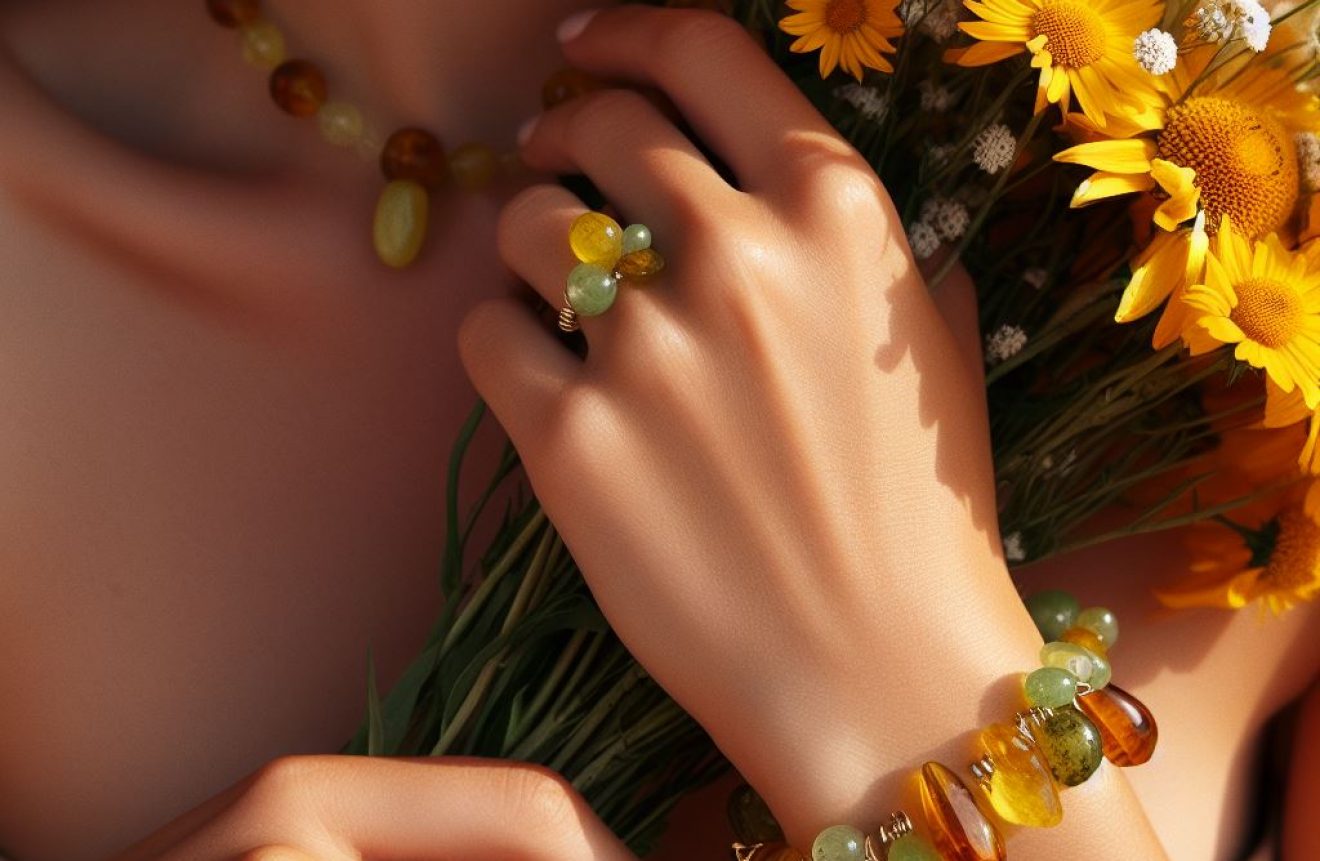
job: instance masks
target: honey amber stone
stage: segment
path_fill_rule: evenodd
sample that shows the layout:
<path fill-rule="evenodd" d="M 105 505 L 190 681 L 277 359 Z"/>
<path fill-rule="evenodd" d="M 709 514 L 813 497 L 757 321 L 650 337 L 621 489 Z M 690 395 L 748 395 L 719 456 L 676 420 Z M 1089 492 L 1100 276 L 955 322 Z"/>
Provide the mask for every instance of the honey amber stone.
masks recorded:
<path fill-rule="evenodd" d="M 273 99 L 281 109 L 296 117 L 310 117 L 316 115 L 327 98 L 327 84 L 324 76 L 318 67 L 308 61 L 295 59 L 284 62 L 273 71 L 270 78 L 270 91 Z"/>
<path fill-rule="evenodd" d="M 487 146 L 476 143 L 469 143 L 458 147 L 449 154 L 450 171 L 457 185 L 467 191 L 476 191 L 488 186 L 500 171 L 500 161 L 498 155 Z"/>
<path fill-rule="evenodd" d="M 1106 687 L 1078 697 L 1077 704 L 1100 731 L 1104 756 L 1113 764 L 1121 766 L 1139 765 L 1148 761 L 1153 754 L 1158 740 L 1158 727 L 1150 710 L 1133 695 L 1111 684 Z"/>
<path fill-rule="evenodd" d="M 586 212 L 575 219 L 570 228 L 569 237 L 570 247 L 578 260 L 612 270 L 622 255 L 622 243 L 623 229 L 613 218 L 601 212 Z"/>
<path fill-rule="evenodd" d="M 285 37 L 280 29 L 268 21 L 261 19 L 243 27 L 241 31 L 241 44 L 242 56 L 247 63 L 261 69 L 272 70 L 286 60 L 286 48 Z"/>
<path fill-rule="evenodd" d="M 449 162 L 440 141 L 432 134 L 424 129 L 410 127 L 398 129 L 390 135 L 380 156 L 382 172 L 388 180 L 406 180 L 416 182 L 430 189 L 440 188 L 449 178 Z"/>
<path fill-rule="evenodd" d="M 1060 636 L 1060 641 L 1069 642 L 1082 646 L 1098 655 L 1103 656 L 1107 654 L 1107 649 L 1103 640 L 1094 632 L 1086 628 L 1075 626 L 1064 631 Z"/>
<path fill-rule="evenodd" d="M 655 249 L 647 248 L 624 255 L 618 261 L 615 268 L 620 277 L 630 279 L 644 279 L 652 276 L 662 271 L 665 265 L 664 259 Z"/>
<path fill-rule="evenodd" d="M 978 807 L 970 790 L 951 770 L 937 762 L 928 762 L 923 765 L 920 776 L 920 785 L 922 804 L 933 841 L 942 858 L 952 861 L 1003 861 L 1007 858 L 1003 838 L 990 820 Z"/>
<path fill-rule="evenodd" d="M 374 247 L 381 261 L 394 268 L 405 268 L 415 259 L 421 248 L 426 234 L 429 214 L 429 201 L 427 191 L 419 183 L 399 180 L 387 184 L 379 199 L 373 226 Z"/>
<path fill-rule="evenodd" d="M 542 89 L 542 103 L 545 108 L 549 109 L 586 93 L 601 89 L 603 85 L 599 79 L 581 70 L 570 67 L 566 67 L 552 74 L 545 82 Z"/>
<path fill-rule="evenodd" d="M 207 0 L 207 8 L 212 18 L 224 27 L 237 28 L 256 21 L 261 15 L 259 0 Z"/>
<path fill-rule="evenodd" d="M 981 742 L 992 761 L 994 768 L 987 781 L 982 783 L 985 796 L 994 810 L 1005 822 L 1032 827 L 1052 827 L 1062 822 L 1063 810 L 1048 760 L 1033 740 L 1008 724 L 993 724 L 981 731 Z"/>

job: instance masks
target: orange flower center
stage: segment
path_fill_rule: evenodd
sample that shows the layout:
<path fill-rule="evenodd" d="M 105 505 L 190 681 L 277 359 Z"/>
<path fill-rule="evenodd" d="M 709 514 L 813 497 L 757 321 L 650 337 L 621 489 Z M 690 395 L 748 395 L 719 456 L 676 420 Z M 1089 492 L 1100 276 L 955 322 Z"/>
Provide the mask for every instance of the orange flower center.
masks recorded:
<path fill-rule="evenodd" d="M 1267 581 L 1269 589 L 1296 590 L 1315 585 L 1320 578 L 1320 525 L 1306 515 L 1300 506 L 1282 512 L 1278 518 L 1279 530 L 1274 548 L 1261 579 Z"/>
<path fill-rule="evenodd" d="M 867 19 L 867 10 L 865 0 L 829 0 L 825 10 L 825 23 L 832 30 L 840 34 L 848 34 L 860 29 Z"/>
<path fill-rule="evenodd" d="M 1270 348 L 1278 349 L 1290 342 L 1302 328 L 1304 309 L 1297 292 L 1281 282 L 1264 278 L 1250 278 L 1232 286 L 1239 302 L 1229 316 L 1249 339 Z"/>
<path fill-rule="evenodd" d="M 1037 11 L 1031 21 L 1032 36 L 1047 35 L 1045 50 L 1049 51 L 1055 63 L 1065 67 L 1078 68 L 1088 66 L 1102 57 L 1106 34 L 1102 18 L 1088 3 L 1075 0 L 1058 0 Z"/>
<path fill-rule="evenodd" d="M 1193 168 L 1207 218 L 1207 230 L 1216 233 L 1222 216 L 1230 215 L 1236 227 L 1253 240 L 1281 227 L 1294 211 L 1299 195 L 1299 172 L 1294 142 L 1277 121 L 1237 101 L 1220 97 L 1194 97 L 1168 110 L 1166 125 L 1157 140 L 1160 157 L 1180 166 Z"/>

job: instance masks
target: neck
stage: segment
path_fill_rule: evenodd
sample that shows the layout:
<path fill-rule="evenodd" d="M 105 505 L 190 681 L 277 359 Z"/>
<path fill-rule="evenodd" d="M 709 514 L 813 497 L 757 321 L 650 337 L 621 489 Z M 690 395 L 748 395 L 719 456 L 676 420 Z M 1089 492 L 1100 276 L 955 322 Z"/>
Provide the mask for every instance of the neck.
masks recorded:
<path fill-rule="evenodd" d="M 540 85 L 547 74 L 563 64 L 553 35 L 558 22 L 573 11 L 595 4 L 588 0 L 496 0 L 474 3 L 454 3 L 443 0 L 265 0 L 268 15 L 286 31 L 291 55 L 305 56 L 322 64 L 336 92 L 358 103 L 383 129 L 416 123 L 433 129 L 443 137 L 459 132 L 494 143 L 510 143 L 519 122 L 539 108 Z"/>

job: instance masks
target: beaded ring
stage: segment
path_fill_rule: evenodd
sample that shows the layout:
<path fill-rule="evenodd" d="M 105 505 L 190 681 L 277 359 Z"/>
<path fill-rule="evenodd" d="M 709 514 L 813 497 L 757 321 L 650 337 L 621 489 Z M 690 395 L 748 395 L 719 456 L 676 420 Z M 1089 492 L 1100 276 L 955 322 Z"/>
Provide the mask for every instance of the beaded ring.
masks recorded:
<path fill-rule="evenodd" d="M 832 825 L 817 834 L 810 851 L 811 861 L 939 861 L 943 858 L 1005 860 L 1005 841 L 997 823 L 1033 827 L 1053 827 L 1063 820 L 1059 789 L 1084 783 L 1106 759 L 1116 766 L 1140 765 L 1152 758 L 1159 734 L 1150 710 L 1130 694 L 1109 683 L 1112 673 L 1107 651 L 1118 639 L 1118 623 L 1112 612 L 1102 607 L 1081 609 L 1076 597 L 1056 589 L 1029 596 L 1025 603 L 1045 642 L 1040 653 L 1042 666 L 1026 675 L 1022 688 L 1029 708 L 1017 713 L 1011 723 L 995 723 L 981 730 L 978 740 L 982 755 L 967 767 L 980 797 L 952 770 L 937 762 L 925 762 L 919 772 L 923 819 L 929 839 L 915 831 L 911 818 L 902 810 L 891 815 L 890 822 L 869 835 L 850 825 Z M 750 787 L 741 787 L 730 800 L 730 819 L 741 842 L 732 846 L 736 861 L 805 861 L 806 856 L 783 842 L 783 835 L 769 810 Z"/>
<path fill-rule="evenodd" d="M 651 245 L 651 232 L 645 225 L 633 224 L 624 229 L 610 216 L 600 212 L 587 211 L 574 220 L 569 232 L 569 244 L 579 263 L 568 273 L 563 305 L 559 312 L 558 325 L 566 333 L 579 329 L 578 316 L 596 316 L 608 310 L 616 300 L 618 284 L 623 280 L 642 281 L 660 272 L 665 267 L 665 260 Z"/>

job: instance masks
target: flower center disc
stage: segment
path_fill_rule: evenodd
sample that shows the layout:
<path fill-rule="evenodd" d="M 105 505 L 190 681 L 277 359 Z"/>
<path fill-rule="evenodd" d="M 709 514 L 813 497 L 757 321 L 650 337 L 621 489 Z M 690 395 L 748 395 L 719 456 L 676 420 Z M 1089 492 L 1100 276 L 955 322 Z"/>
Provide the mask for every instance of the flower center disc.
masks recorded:
<path fill-rule="evenodd" d="M 1277 541 L 1264 575 L 1272 587 L 1285 589 L 1302 587 L 1316 580 L 1316 570 L 1320 563 L 1320 527 L 1300 509 L 1292 508 L 1279 515 L 1279 531 Z"/>
<path fill-rule="evenodd" d="M 825 11 L 825 22 L 830 29 L 838 33 L 843 34 L 854 32 L 866 22 L 867 16 L 865 0 L 830 0 Z"/>
<path fill-rule="evenodd" d="M 1105 29 L 1101 16 L 1086 3 L 1075 0 L 1060 0 L 1044 7 L 1033 16 L 1031 23 L 1033 36 L 1046 35 L 1047 39 L 1045 50 L 1049 51 L 1055 63 L 1066 67 L 1077 68 L 1088 66 L 1102 57 L 1105 40 Z"/>
<path fill-rule="evenodd" d="M 1239 304 L 1231 311 L 1230 318 L 1248 338 L 1267 347 L 1277 349 L 1287 344 L 1300 330 L 1304 312 L 1300 298 L 1295 291 L 1276 281 L 1263 278 L 1251 278 L 1233 286 Z"/>
<path fill-rule="evenodd" d="M 1237 227 L 1253 240 L 1281 227 L 1292 213 L 1299 195 L 1299 176 L 1295 145 L 1277 122 L 1236 101 L 1218 97 L 1194 97 L 1168 111 L 1166 126 L 1157 139 L 1160 157 L 1180 166 L 1193 168 L 1207 218 L 1207 229 L 1214 234 L 1223 215 L 1230 215 Z"/>

